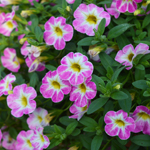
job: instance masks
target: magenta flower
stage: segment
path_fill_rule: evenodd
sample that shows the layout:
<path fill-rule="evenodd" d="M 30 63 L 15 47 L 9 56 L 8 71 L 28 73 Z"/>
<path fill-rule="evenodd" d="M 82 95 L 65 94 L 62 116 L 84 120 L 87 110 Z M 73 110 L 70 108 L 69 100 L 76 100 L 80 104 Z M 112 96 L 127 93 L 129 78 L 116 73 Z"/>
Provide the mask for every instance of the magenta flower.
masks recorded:
<path fill-rule="evenodd" d="M 90 77 L 93 71 L 93 66 L 91 62 L 89 62 L 87 57 L 80 53 L 76 53 L 70 52 L 70 53 L 66 55 L 66 56 L 61 59 L 61 64 L 58 68 L 57 70 L 59 75 L 62 80 L 67 80 L 71 83 L 70 84 L 74 85 L 78 85 L 83 83 L 85 78 L 86 78 Z"/>
<path fill-rule="evenodd" d="M 87 105 L 88 101 L 89 100 L 93 99 L 96 95 L 97 91 L 96 88 L 96 84 L 94 82 L 90 81 L 92 78 L 91 76 L 89 77 L 81 84 L 74 86 L 72 86 L 72 89 L 70 93 L 70 99 L 71 101 L 75 101 L 76 106 L 81 107 L 83 107 Z"/>
<path fill-rule="evenodd" d="M 30 129 L 35 130 L 36 128 L 47 126 L 48 124 L 45 119 L 45 118 L 48 113 L 49 112 L 45 109 L 38 107 L 40 108 L 36 108 L 33 113 L 29 114 L 29 118 L 27 119 L 27 123 Z M 43 124 L 43 120 L 45 122 L 44 126 L 43 126 L 42 122 Z"/>
<path fill-rule="evenodd" d="M 12 109 L 11 114 L 12 112 L 12 115 L 16 117 L 20 117 L 24 115 L 22 114 L 27 114 L 31 113 L 35 110 L 36 106 L 36 104 L 35 100 L 33 100 L 37 95 L 37 94 L 34 88 L 32 87 L 27 87 L 26 83 L 21 85 L 15 86 L 13 90 L 13 94 L 8 95 L 7 100 L 7 104 L 10 109 Z"/>
<path fill-rule="evenodd" d="M 69 118 L 73 118 L 78 120 L 79 121 L 85 113 L 86 113 L 91 102 L 89 99 L 87 105 L 83 107 L 79 107 L 74 103 L 69 109 L 72 114 L 73 112 L 73 115 L 71 116 L 69 116 Z"/>
<path fill-rule="evenodd" d="M 33 146 L 32 145 L 31 141 L 30 141 L 32 136 L 34 135 L 34 131 L 33 130 L 30 130 L 26 131 L 22 131 L 18 134 L 17 138 L 17 142 L 16 149 L 19 150 L 35 150 Z"/>
<path fill-rule="evenodd" d="M 146 134 L 150 135 L 150 110 L 145 106 L 137 106 L 135 110 L 132 115 L 133 120 L 134 118 L 135 124 L 135 130 L 133 132 L 137 133 L 142 131 L 144 135 L 145 134 Z"/>
<path fill-rule="evenodd" d="M 104 118 L 105 124 L 106 122 L 105 131 L 106 133 L 111 136 L 119 136 L 120 139 L 125 140 L 129 138 L 130 136 L 130 132 L 134 130 L 135 126 L 135 124 L 134 120 L 130 117 L 128 117 L 128 114 L 122 110 L 120 110 L 116 112 L 115 111 L 111 111 L 107 112 Z"/>
<path fill-rule="evenodd" d="M 12 74 L 11 72 L 10 74 L 6 75 L 0 82 L 0 95 L 1 97 L 4 93 L 4 95 L 8 95 L 8 91 L 11 90 L 12 90 L 12 84 L 10 83 L 13 83 L 16 79 L 17 78 L 13 75 Z"/>
<path fill-rule="evenodd" d="M 2 65 L 9 70 L 13 72 L 18 72 L 19 68 L 20 70 L 20 65 L 16 55 L 16 50 L 12 48 L 6 48 L 4 51 L 4 56 L 1 56 Z"/>
<path fill-rule="evenodd" d="M 66 3 L 72 4 L 76 1 L 74 0 L 65 0 L 68 2 Z"/>
<path fill-rule="evenodd" d="M 39 128 L 36 130 L 34 130 L 34 135 L 32 136 L 30 141 L 31 141 L 33 147 L 38 150 L 42 150 L 47 148 L 49 146 L 50 142 L 47 136 L 45 135 L 43 135 L 42 131 L 43 133 L 43 128 Z"/>
<path fill-rule="evenodd" d="M 39 2 L 39 0 L 27 0 L 32 4 L 30 5 L 34 5 L 33 2 L 34 1 Z"/>
<path fill-rule="evenodd" d="M 116 5 L 116 6 L 118 10 L 119 11 L 123 13 L 125 13 L 127 11 L 131 13 L 133 13 L 137 8 L 137 4 L 135 3 L 140 3 L 143 1 L 141 0 L 117 0 Z"/>
<path fill-rule="evenodd" d="M 40 88 L 40 91 L 44 98 L 51 98 L 53 102 L 57 103 L 58 102 L 62 101 L 64 97 L 64 94 L 69 94 L 71 90 L 71 86 L 69 82 L 67 81 L 65 81 L 61 80 L 57 72 L 58 71 L 52 71 L 54 72 L 49 71 L 42 80 L 42 84 Z"/>
<path fill-rule="evenodd" d="M 84 4 L 80 4 L 78 8 L 75 10 L 74 15 L 75 20 L 73 21 L 73 25 L 74 27 L 78 32 L 85 33 L 90 36 L 94 36 L 95 34 L 93 30 L 94 29 L 98 29 L 98 26 L 102 19 L 104 18 L 106 19 L 106 23 L 105 27 L 109 25 L 110 21 L 110 17 L 109 13 L 105 12 L 103 8 L 101 7 L 99 7 L 94 4 L 90 4 L 88 5 Z"/>
<path fill-rule="evenodd" d="M 3 134 L 2 133 L 0 129 L 0 142 L 2 139 Z"/>
<path fill-rule="evenodd" d="M 54 46 L 56 50 L 60 50 L 64 49 L 66 44 L 65 41 L 70 41 L 72 39 L 73 35 L 73 27 L 71 25 L 67 24 L 66 23 L 66 19 L 63 17 L 58 17 L 56 18 L 52 16 L 46 23 L 45 22 L 44 28 L 45 26 L 44 39 L 47 45 L 54 45 Z"/>

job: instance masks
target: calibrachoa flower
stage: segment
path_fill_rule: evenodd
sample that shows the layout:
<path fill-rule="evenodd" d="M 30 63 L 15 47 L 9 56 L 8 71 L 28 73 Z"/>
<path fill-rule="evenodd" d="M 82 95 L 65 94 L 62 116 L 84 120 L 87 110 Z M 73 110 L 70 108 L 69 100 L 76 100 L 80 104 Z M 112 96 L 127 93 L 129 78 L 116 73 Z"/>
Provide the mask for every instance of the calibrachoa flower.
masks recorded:
<path fill-rule="evenodd" d="M 43 135 L 42 131 L 43 133 L 43 128 L 39 128 L 36 130 L 34 130 L 34 135 L 32 136 L 30 142 L 31 140 L 32 146 L 36 149 L 41 150 L 45 149 L 49 146 L 50 142 L 47 136 L 45 135 Z"/>
<path fill-rule="evenodd" d="M 33 100 L 37 95 L 37 94 L 34 88 L 32 87 L 27 87 L 26 83 L 21 85 L 15 86 L 13 90 L 13 94 L 8 95 L 7 99 L 7 103 L 8 107 L 12 109 L 11 114 L 12 112 L 12 115 L 16 117 L 20 117 L 24 115 L 22 114 L 27 114 L 31 113 L 35 110 L 36 106 L 36 104 L 35 100 Z"/>
<path fill-rule="evenodd" d="M 66 44 L 65 41 L 70 41 L 72 39 L 73 35 L 73 27 L 71 25 L 67 24 L 66 23 L 66 19 L 63 17 L 58 17 L 56 18 L 52 16 L 46 23 L 45 22 L 44 28 L 45 26 L 44 39 L 47 45 L 54 45 L 55 49 L 60 50 L 64 49 Z"/>
<path fill-rule="evenodd" d="M 73 118 L 78 120 L 79 121 L 85 113 L 86 113 L 91 102 L 92 101 L 88 100 L 87 105 L 83 107 L 78 107 L 75 103 L 69 108 L 70 112 L 74 114 L 75 115 L 69 116 L 69 118 Z"/>
<path fill-rule="evenodd" d="M 20 3 L 18 2 L 22 0 L 0 0 L 0 7 L 5 7 L 7 5 L 16 4 Z"/>
<path fill-rule="evenodd" d="M 98 29 L 98 26 L 102 19 L 105 18 L 106 20 L 106 22 L 105 27 L 109 25 L 110 21 L 110 17 L 109 13 L 105 12 L 103 8 L 101 7 L 99 7 L 94 4 L 90 4 L 88 5 L 84 4 L 80 4 L 78 8 L 75 10 L 74 15 L 75 20 L 73 21 L 73 25 L 74 27 L 78 32 L 85 33 L 90 36 L 94 36 L 95 34 L 93 30 L 94 29 Z"/>
<path fill-rule="evenodd" d="M 29 114 L 29 118 L 27 119 L 27 123 L 30 129 L 35 130 L 36 128 L 43 127 L 42 125 L 42 121 L 46 122 L 45 119 L 45 118 L 48 113 L 49 112 L 45 109 L 38 107 L 40 108 L 36 108 L 32 114 Z M 46 126 L 48 125 L 47 123 Z"/>
<path fill-rule="evenodd" d="M 89 98 L 90 100 L 93 99 L 96 95 L 97 91 L 96 88 L 96 84 L 94 82 L 90 81 L 92 78 L 91 76 L 89 77 L 81 84 L 74 86 L 73 85 L 70 93 L 70 99 L 71 101 L 75 101 L 75 104 L 79 107 L 83 107 L 87 105 Z"/>
<path fill-rule="evenodd" d="M 0 142 L 2 139 L 3 134 L 2 133 L 0 129 Z"/>
<path fill-rule="evenodd" d="M 142 131 L 145 135 L 146 134 L 150 135 L 150 110 L 145 106 L 137 106 L 135 110 L 132 115 L 133 120 L 134 118 L 135 123 L 136 127 L 135 125 L 135 130 L 133 132 L 137 133 Z"/>
<path fill-rule="evenodd" d="M 59 75 L 62 80 L 67 80 L 73 85 L 78 85 L 83 83 L 85 78 L 86 78 L 90 77 L 93 71 L 93 66 L 91 62 L 89 62 L 87 57 L 80 53 L 76 53 L 70 52 L 70 53 L 66 55 L 66 56 L 61 59 L 61 64 L 58 68 L 57 70 Z"/>
<path fill-rule="evenodd" d="M 117 0 L 113 0 L 111 5 L 110 8 L 107 8 L 106 4 L 105 7 L 108 13 L 113 16 L 117 19 L 120 15 L 120 10 L 119 12 L 116 6 L 116 4 Z"/>
<path fill-rule="evenodd" d="M 17 141 L 16 150 L 35 150 L 33 146 L 32 145 L 31 141 L 30 140 L 33 135 L 34 135 L 34 131 L 33 130 L 29 130 L 27 131 L 22 131 L 18 134 L 17 139 Z"/>
<path fill-rule="evenodd" d="M 133 13 L 137 8 L 137 4 L 135 3 L 140 3 L 143 1 L 141 0 L 117 0 L 116 5 L 116 6 L 118 10 L 119 11 L 123 13 L 125 13 L 127 11 L 131 13 Z"/>
<path fill-rule="evenodd" d="M 130 136 L 130 132 L 134 130 L 135 126 L 135 124 L 134 120 L 130 117 L 128 117 L 128 114 L 122 110 L 120 110 L 116 112 L 115 111 L 111 111 L 107 112 L 104 118 L 105 124 L 106 122 L 105 131 L 106 133 L 111 136 L 119 136 L 120 139 L 125 140 L 129 138 Z"/>
<path fill-rule="evenodd" d="M 134 58 L 139 54 L 146 54 L 150 53 L 149 46 L 146 44 L 141 43 L 137 45 L 135 49 L 134 48 L 132 44 L 126 45 L 125 48 L 124 46 L 122 50 L 118 51 L 117 56 L 116 54 L 115 60 L 119 62 L 119 63 L 123 63 L 123 65 L 127 66 L 131 66 L 126 68 L 127 70 L 131 69 L 133 65 L 132 63 Z"/>
<path fill-rule="evenodd" d="M 70 90 L 71 90 L 71 86 L 69 82 L 67 81 L 61 80 L 58 74 L 57 70 L 52 72 L 50 71 L 48 72 L 42 80 L 42 84 L 40 88 L 40 92 L 42 93 L 43 97 L 47 98 L 51 98 L 53 102 L 57 103 L 58 102 L 62 101 L 64 97 L 64 94 L 69 94 Z"/>
<path fill-rule="evenodd" d="M 18 72 L 19 68 L 20 70 L 20 65 L 16 55 L 16 50 L 12 48 L 6 48 L 4 51 L 4 56 L 1 56 L 2 65 L 6 68 L 10 70 L 10 71 L 17 72 Z"/>
<path fill-rule="evenodd" d="M 65 0 L 68 2 L 66 3 L 72 4 L 76 1 L 74 0 Z"/>
<path fill-rule="evenodd" d="M 0 82 L 0 95 L 1 97 L 4 93 L 4 95 L 8 95 L 8 91 L 11 90 L 12 90 L 12 84 L 10 83 L 13 83 L 16 79 L 17 78 L 13 75 L 12 74 L 11 72 L 10 74 L 6 75 Z"/>

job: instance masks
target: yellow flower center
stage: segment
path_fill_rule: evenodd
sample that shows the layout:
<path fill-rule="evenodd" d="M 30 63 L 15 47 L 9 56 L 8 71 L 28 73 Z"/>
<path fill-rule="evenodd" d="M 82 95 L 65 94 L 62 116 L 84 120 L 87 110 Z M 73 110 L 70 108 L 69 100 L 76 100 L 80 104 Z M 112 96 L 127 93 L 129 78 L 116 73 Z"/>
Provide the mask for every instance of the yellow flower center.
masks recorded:
<path fill-rule="evenodd" d="M 56 32 L 57 36 L 62 36 L 63 34 L 62 30 L 58 27 L 55 28 L 55 34 Z"/>
<path fill-rule="evenodd" d="M 114 122 L 120 127 L 125 126 L 125 125 L 124 121 L 123 121 L 119 119 L 118 119 Z"/>
<path fill-rule="evenodd" d="M 132 61 L 132 59 L 134 55 L 135 54 L 131 53 L 128 55 L 128 60 L 131 61 Z"/>
<path fill-rule="evenodd" d="M 80 65 L 75 63 L 76 64 L 72 64 L 71 69 L 72 67 L 73 71 L 78 72 L 80 72 L 81 68 Z"/>
<path fill-rule="evenodd" d="M 83 107 L 82 106 L 82 111 L 88 110 L 87 109 L 87 105 Z"/>
<path fill-rule="evenodd" d="M 89 15 L 87 18 L 87 22 L 89 22 L 91 24 L 97 24 L 97 20 L 96 16 L 92 15 Z"/>
<path fill-rule="evenodd" d="M 148 115 L 148 114 L 144 112 L 140 112 L 139 114 L 138 112 L 138 116 L 144 120 L 150 119 L 150 115 Z"/>
<path fill-rule="evenodd" d="M 43 136 L 44 135 L 40 134 L 40 138 L 43 143 L 45 141 Z"/>
<path fill-rule="evenodd" d="M 82 93 L 85 93 L 86 91 L 86 87 L 84 83 L 83 83 L 79 85 L 79 89 L 80 88 Z"/>
<path fill-rule="evenodd" d="M 13 23 L 10 21 L 9 20 L 6 24 L 9 28 L 13 28 Z"/>
<path fill-rule="evenodd" d="M 56 89 L 60 89 L 60 85 L 57 81 L 53 81 L 52 84 L 52 86 Z"/>
<path fill-rule="evenodd" d="M 6 84 L 6 89 L 7 89 L 9 85 L 9 81 L 7 81 Z"/>
<path fill-rule="evenodd" d="M 11 143 L 12 141 L 12 139 L 9 134 L 8 139 L 8 143 Z"/>
<path fill-rule="evenodd" d="M 25 108 L 27 105 L 27 98 L 23 95 L 21 99 L 22 103 L 22 104 Z"/>
<path fill-rule="evenodd" d="M 32 145 L 29 139 L 26 141 L 30 148 L 31 146 L 32 148 Z"/>
<path fill-rule="evenodd" d="M 37 117 L 40 123 L 41 123 L 43 119 L 41 118 L 43 117 L 39 116 Z"/>

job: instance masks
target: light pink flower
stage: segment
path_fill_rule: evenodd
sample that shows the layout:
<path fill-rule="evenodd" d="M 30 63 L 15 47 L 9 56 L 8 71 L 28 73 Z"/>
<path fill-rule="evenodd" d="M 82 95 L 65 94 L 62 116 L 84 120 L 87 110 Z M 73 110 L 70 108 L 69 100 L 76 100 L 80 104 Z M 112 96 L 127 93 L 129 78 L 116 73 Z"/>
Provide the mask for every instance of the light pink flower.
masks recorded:
<path fill-rule="evenodd" d="M 137 106 L 135 110 L 132 115 L 133 120 L 134 118 L 135 123 L 136 127 L 135 125 L 135 130 L 133 132 L 137 133 L 142 131 L 144 135 L 145 134 L 146 134 L 150 135 L 150 110 L 145 106 Z"/>
<path fill-rule="evenodd" d="M 2 147 L 3 147 L 8 150 L 16 150 L 16 141 L 10 137 L 9 133 L 7 132 L 3 132 L 3 136 Z"/>
<path fill-rule="evenodd" d="M 104 118 L 105 124 L 106 122 L 105 131 L 106 133 L 111 136 L 119 136 L 120 139 L 125 140 L 129 138 L 130 136 L 130 132 L 134 130 L 135 126 L 135 124 L 134 120 L 130 117 L 128 117 L 128 114 L 122 110 L 120 110 L 116 112 L 115 111 L 111 111 L 107 112 Z"/>
<path fill-rule="evenodd" d="M 93 30 L 94 29 L 98 29 L 98 26 L 102 19 L 105 18 L 106 20 L 106 22 L 105 27 L 109 25 L 110 21 L 110 17 L 109 13 L 105 12 L 103 8 L 101 7 L 99 7 L 94 4 L 90 4 L 88 5 L 84 4 L 80 4 L 78 8 L 75 10 L 74 15 L 75 20 L 73 21 L 73 25 L 74 27 L 78 32 L 85 33 L 90 36 L 94 36 L 95 34 Z"/>
<path fill-rule="evenodd" d="M 134 48 L 132 44 L 126 45 L 125 48 L 124 46 L 122 50 L 119 50 L 115 58 L 115 60 L 119 62 L 119 63 L 123 63 L 123 65 L 128 66 L 130 67 L 125 68 L 128 70 L 132 68 L 133 66 L 133 64 L 132 63 L 134 58 L 139 54 L 146 54 L 150 53 L 149 46 L 146 44 L 141 43 L 137 45 L 135 49 Z"/>
<path fill-rule="evenodd" d="M 45 64 L 42 62 L 40 62 L 40 59 L 35 57 L 32 55 L 31 55 L 25 59 L 25 61 L 27 65 L 29 68 L 28 72 L 41 71 L 43 71 L 45 68 Z"/>
<path fill-rule="evenodd" d="M 86 106 L 82 107 L 78 107 L 75 103 L 69 108 L 70 112 L 74 114 L 75 115 L 69 116 L 69 118 L 73 118 L 78 120 L 78 122 L 87 111 L 89 106 L 91 103 L 91 102 L 89 99 L 88 102 Z"/>
<path fill-rule="evenodd" d="M 110 8 L 107 8 L 106 4 L 105 7 L 108 13 L 113 16 L 117 19 L 120 15 L 120 10 L 119 12 L 116 6 L 116 4 L 117 0 L 113 0 L 111 5 Z"/>
<path fill-rule="evenodd" d="M 30 141 L 32 136 L 34 135 L 34 131 L 33 130 L 29 130 L 27 131 L 22 131 L 18 134 L 17 139 L 17 141 L 16 150 L 35 150 L 33 146 L 32 145 L 31 141 Z"/>
<path fill-rule="evenodd" d="M 68 2 L 66 3 L 72 4 L 76 1 L 74 0 L 65 0 Z"/>
<path fill-rule="evenodd" d="M 42 150 L 47 148 L 49 146 L 50 142 L 47 136 L 45 135 L 43 135 L 43 128 L 39 128 L 36 130 L 34 130 L 34 135 L 32 136 L 30 141 L 31 141 L 33 147 L 38 150 Z"/>
<path fill-rule="evenodd" d="M 4 51 L 4 56 L 1 56 L 2 65 L 9 70 L 13 72 L 18 72 L 18 71 L 20 68 L 20 64 L 17 58 L 16 54 L 16 50 L 12 48 L 6 48 Z"/>
<path fill-rule="evenodd" d="M 51 98 L 53 102 L 57 103 L 58 102 L 62 101 L 64 97 L 64 94 L 69 94 L 69 93 L 71 90 L 71 86 L 69 82 L 67 81 L 61 80 L 57 72 L 57 70 L 52 72 L 50 71 L 48 72 L 42 80 L 42 84 L 40 88 L 40 91 L 44 98 Z"/>
<path fill-rule="evenodd" d="M 70 99 L 71 101 L 75 101 L 76 106 L 81 107 L 83 107 L 87 105 L 88 104 L 88 100 L 89 100 L 93 99 L 96 95 L 97 91 L 96 88 L 96 84 L 94 82 L 90 81 L 92 78 L 91 76 L 86 79 L 85 80 L 83 83 L 75 86 L 72 86 L 72 89 L 70 93 Z"/>
<path fill-rule="evenodd" d="M 19 1 L 22 1 L 20 0 L 0 0 L 0 7 L 5 7 L 6 5 L 17 4 L 18 4 Z"/>
<path fill-rule="evenodd" d="M 12 112 L 12 115 L 16 117 L 20 117 L 24 115 L 22 114 L 27 114 L 31 113 L 35 110 L 36 106 L 36 104 L 35 100 L 33 100 L 37 95 L 37 94 L 34 88 L 32 87 L 27 87 L 26 83 L 21 85 L 15 86 L 13 90 L 13 94 L 8 95 L 7 100 L 7 104 L 10 109 L 12 109 L 11 114 Z"/>
<path fill-rule="evenodd" d="M 118 10 L 119 11 L 123 13 L 125 13 L 127 11 L 131 13 L 133 13 L 137 8 L 137 4 L 135 3 L 139 3 L 143 1 L 141 0 L 117 0 L 116 5 L 116 6 Z"/>
<path fill-rule="evenodd" d="M 46 23 L 45 22 L 44 28 L 45 26 L 44 39 L 47 45 L 54 45 L 54 46 L 56 50 L 60 50 L 64 49 L 66 44 L 65 41 L 70 41 L 72 39 L 73 35 L 73 27 L 71 25 L 67 24 L 66 23 L 66 19 L 63 17 L 58 17 L 56 18 L 52 16 Z"/>
<path fill-rule="evenodd" d="M 39 0 L 27 0 L 32 4 L 30 5 L 34 5 L 33 2 L 34 1 L 39 2 Z"/>
<path fill-rule="evenodd" d="M 12 74 L 11 72 L 10 74 L 6 75 L 0 82 L 0 95 L 1 97 L 4 93 L 4 95 L 8 95 L 8 91 L 11 90 L 12 90 L 12 84 L 10 83 L 13 83 L 16 79 L 17 78 L 13 75 Z"/>
<path fill-rule="evenodd" d="M 89 62 L 87 57 L 80 53 L 76 53 L 70 52 L 70 53 L 66 55 L 66 56 L 61 59 L 61 64 L 58 68 L 57 70 L 59 75 L 62 80 L 67 80 L 71 83 L 70 84 L 74 85 L 78 85 L 83 83 L 84 82 L 84 78 L 86 78 L 90 77 L 93 71 L 93 66 L 91 62 Z"/>
<path fill-rule="evenodd" d="M 46 122 L 45 119 L 45 118 L 48 113 L 49 112 L 45 109 L 38 107 L 40 108 L 36 108 L 33 113 L 29 114 L 29 116 L 27 120 L 27 123 L 30 129 L 35 130 L 37 128 L 47 126 L 49 125 L 47 124 L 43 126 L 42 121 Z"/>

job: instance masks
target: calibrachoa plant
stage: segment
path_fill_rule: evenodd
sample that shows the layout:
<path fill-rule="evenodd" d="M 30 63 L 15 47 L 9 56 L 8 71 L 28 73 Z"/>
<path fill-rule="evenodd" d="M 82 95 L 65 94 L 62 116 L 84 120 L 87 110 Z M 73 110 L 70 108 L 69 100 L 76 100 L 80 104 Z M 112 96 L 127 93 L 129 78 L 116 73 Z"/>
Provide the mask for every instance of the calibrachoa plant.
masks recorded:
<path fill-rule="evenodd" d="M 0 150 L 52 150 L 56 149 L 61 150 L 132 150 L 148 150 L 150 146 L 150 46 L 150 0 L 45 0 L 0 0 Z"/>

